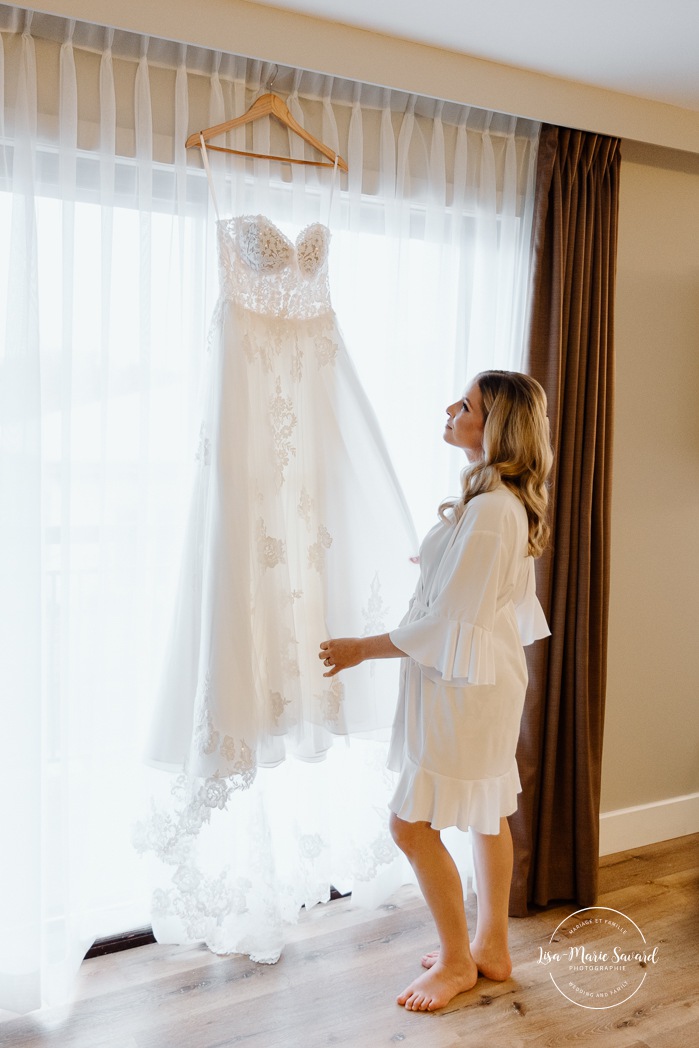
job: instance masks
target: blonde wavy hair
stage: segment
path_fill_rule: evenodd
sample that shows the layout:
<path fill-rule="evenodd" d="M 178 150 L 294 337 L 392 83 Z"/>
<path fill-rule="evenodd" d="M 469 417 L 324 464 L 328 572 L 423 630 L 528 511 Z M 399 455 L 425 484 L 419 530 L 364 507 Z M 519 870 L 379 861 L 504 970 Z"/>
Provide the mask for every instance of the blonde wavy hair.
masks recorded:
<path fill-rule="evenodd" d="M 547 547 L 550 530 L 547 520 L 548 498 L 547 482 L 553 461 L 545 391 L 536 380 L 523 373 L 494 370 L 479 373 L 474 380 L 481 392 L 484 416 L 483 455 L 479 460 L 470 463 L 461 473 L 462 494 L 459 499 L 447 499 L 439 506 L 439 516 L 446 521 L 457 522 L 469 501 L 477 495 L 490 491 L 502 483 L 518 497 L 526 509 L 529 528 L 528 553 L 538 558 Z"/>

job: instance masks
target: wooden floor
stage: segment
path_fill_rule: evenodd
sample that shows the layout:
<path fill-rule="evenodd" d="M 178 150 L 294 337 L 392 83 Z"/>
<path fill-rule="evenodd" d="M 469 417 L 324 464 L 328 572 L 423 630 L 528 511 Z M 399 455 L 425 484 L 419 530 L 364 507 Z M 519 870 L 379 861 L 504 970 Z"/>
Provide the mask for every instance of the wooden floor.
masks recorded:
<path fill-rule="evenodd" d="M 546 946 L 557 924 L 575 908 L 570 904 L 510 922 L 514 975 L 504 984 L 480 979 L 474 988 L 437 1013 L 410 1013 L 395 1005 L 395 996 L 419 971 L 420 953 L 434 945 L 434 932 L 426 908 L 414 888 L 403 888 L 385 908 L 368 912 L 343 899 L 305 913 L 279 963 L 262 967 L 240 957 L 216 957 L 205 948 L 152 945 L 86 961 L 80 971 L 77 998 L 69 1008 L 0 1022 L 0 1044 L 20 1048 L 49 1045 L 70 1048 L 301 1048 L 418 1045 L 422 1048 L 540 1048 L 591 1046 L 595 1048 L 696 1048 L 699 1044 L 699 997 L 697 993 L 699 834 L 605 857 L 601 862 L 599 904 L 622 911 L 641 928 L 649 944 L 658 945 L 658 959 L 637 994 L 625 1004 L 603 1010 L 587 1010 L 563 999 L 552 983 L 545 966 L 538 963 L 539 945 Z M 469 926 L 475 926 L 475 900 L 469 900 Z"/>

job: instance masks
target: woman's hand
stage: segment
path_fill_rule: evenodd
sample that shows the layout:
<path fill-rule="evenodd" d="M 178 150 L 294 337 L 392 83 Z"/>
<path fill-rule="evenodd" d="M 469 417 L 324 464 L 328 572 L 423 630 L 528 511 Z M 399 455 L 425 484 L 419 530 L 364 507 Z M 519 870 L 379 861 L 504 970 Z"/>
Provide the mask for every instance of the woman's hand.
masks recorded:
<path fill-rule="evenodd" d="M 343 670 L 359 664 L 367 657 L 364 651 L 364 638 L 340 638 L 321 642 L 319 656 L 327 670 L 322 676 L 330 677 Z"/>
<path fill-rule="evenodd" d="M 327 672 L 323 674 L 326 678 L 332 676 L 344 669 L 354 666 L 368 659 L 377 659 L 402 657 L 406 654 L 393 644 L 388 633 L 384 634 L 359 638 L 340 638 L 332 640 L 327 640 L 321 643 L 319 657 L 327 668 Z"/>

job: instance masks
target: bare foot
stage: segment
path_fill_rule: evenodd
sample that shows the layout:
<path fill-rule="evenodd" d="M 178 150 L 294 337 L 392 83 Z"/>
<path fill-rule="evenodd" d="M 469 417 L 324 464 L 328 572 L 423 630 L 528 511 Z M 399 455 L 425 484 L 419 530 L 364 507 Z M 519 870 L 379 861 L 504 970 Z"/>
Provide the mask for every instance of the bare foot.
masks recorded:
<path fill-rule="evenodd" d="M 397 1003 L 404 1006 L 408 1010 L 432 1011 L 444 1007 L 456 996 L 471 989 L 476 984 L 478 973 L 475 962 L 471 961 L 458 967 L 447 967 L 438 960 L 430 969 L 411 983 L 397 999 Z"/>
<path fill-rule="evenodd" d="M 480 948 L 475 941 L 471 946 L 471 952 L 480 974 L 493 981 L 506 981 L 512 973 L 512 964 L 510 955 L 508 951 L 504 952 L 485 948 Z M 422 965 L 427 969 L 432 968 L 439 958 L 439 950 L 435 950 L 424 955 L 421 960 Z"/>
<path fill-rule="evenodd" d="M 491 946 L 487 944 L 480 945 L 476 938 L 471 946 L 472 955 L 480 973 L 487 978 L 496 981 L 506 981 L 512 973 L 512 963 L 507 944 Z"/>

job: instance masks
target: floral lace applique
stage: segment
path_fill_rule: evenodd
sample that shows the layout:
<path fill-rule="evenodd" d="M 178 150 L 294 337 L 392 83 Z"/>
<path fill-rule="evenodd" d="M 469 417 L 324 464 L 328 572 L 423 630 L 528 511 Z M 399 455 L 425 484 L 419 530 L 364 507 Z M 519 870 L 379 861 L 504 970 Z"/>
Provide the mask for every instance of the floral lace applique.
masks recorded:
<path fill-rule="evenodd" d="M 279 323 L 275 323 L 272 330 L 269 334 L 269 344 L 272 352 L 275 356 L 279 356 L 288 349 L 287 341 L 288 337 L 288 328 L 286 324 L 282 322 L 281 328 Z"/>
<path fill-rule="evenodd" d="M 298 267 L 304 275 L 314 274 L 326 260 L 329 240 L 329 232 L 327 228 L 318 224 L 310 226 L 299 235 L 297 246 Z"/>
<path fill-rule="evenodd" d="M 311 526 L 311 516 L 314 506 L 314 500 L 305 487 L 302 489 L 298 504 L 298 513 L 305 522 L 309 530 Z"/>
<path fill-rule="evenodd" d="M 362 609 L 362 615 L 365 620 L 365 625 L 363 636 L 370 636 L 385 632 L 385 625 L 388 609 L 383 600 L 379 575 L 377 571 L 372 581 L 370 588 L 370 594 L 367 607 Z"/>
<path fill-rule="evenodd" d="M 298 382 L 301 380 L 303 373 L 303 351 L 300 345 L 299 346 L 298 337 L 295 341 L 291 357 L 290 373 L 292 380 Z"/>
<path fill-rule="evenodd" d="M 274 538 L 267 534 L 265 522 L 262 518 L 258 518 L 256 525 L 257 546 L 258 550 L 258 557 L 261 564 L 265 569 L 274 567 L 278 564 L 286 564 L 286 547 L 283 540 Z"/>
<path fill-rule="evenodd" d="M 230 797 L 237 789 L 249 789 L 256 776 L 255 754 L 242 739 L 237 750 L 232 741 L 228 735 L 223 741 L 230 756 L 228 776 L 223 776 L 218 772 L 206 778 L 190 776 L 186 771 L 176 777 L 170 790 L 174 801 L 167 812 L 152 802 L 149 816 L 133 825 L 132 842 L 136 851 L 142 854 L 151 851 L 167 864 L 180 866 L 188 861 L 194 839 L 205 824 L 210 822 L 212 810 L 225 810 Z M 214 734 L 220 738 L 220 733 L 214 729 Z"/>
<path fill-rule="evenodd" d="M 212 314 L 209 325 L 206 344 L 206 351 L 209 356 L 212 352 L 214 343 L 219 337 L 220 333 L 220 322 L 225 299 L 221 294 L 217 301 Z"/>
<path fill-rule="evenodd" d="M 211 694 L 211 680 L 209 672 L 205 675 L 193 740 L 194 747 L 198 753 L 208 756 L 218 753 L 226 766 L 226 774 L 242 776 L 247 786 L 252 780 L 247 781 L 255 766 L 254 756 L 251 749 L 242 739 L 237 746 L 233 737 L 221 733 L 213 722 L 210 708 Z M 220 793 L 220 787 L 217 785 L 210 788 Z"/>
<path fill-rule="evenodd" d="M 220 736 L 213 723 L 209 707 L 211 687 L 211 679 L 208 671 L 204 678 L 201 696 L 198 707 L 198 715 L 193 738 L 194 745 L 198 752 L 207 755 L 214 753 L 218 747 Z"/>
<path fill-rule="evenodd" d="M 292 444 L 291 440 L 294 429 L 297 423 L 297 418 L 293 411 L 293 403 L 290 397 L 283 397 L 280 378 L 277 378 L 275 385 L 275 394 L 270 403 L 270 412 L 273 430 L 275 456 L 277 467 L 277 481 L 280 486 L 284 481 L 284 470 L 288 466 L 290 455 L 296 455 L 296 449 Z"/>
<path fill-rule="evenodd" d="M 230 764 L 235 764 L 236 758 L 236 748 L 234 739 L 230 736 L 226 735 L 220 745 L 220 752 L 222 757 Z M 241 747 L 245 747 L 244 742 Z"/>
<path fill-rule="evenodd" d="M 286 707 L 291 704 L 291 701 L 284 698 L 280 692 L 270 692 L 270 702 L 275 723 L 278 724 L 280 719 L 283 715 Z"/>
<path fill-rule="evenodd" d="M 168 812 L 158 808 L 152 800 L 150 815 L 136 823 L 132 829 L 132 843 L 136 851 L 141 854 L 152 852 L 161 858 L 165 863 L 178 865 L 186 860 L 192 837 L 196 835 L 206 820 L 203 812 L 199 811 L 196 818 L 186 818 L 184 812 L 177 812 L 174 817 Z"/>
<path fill-rule="evenodd" d="M 319 368 L 328 364 L 334 363 L 336 357 L 338 352 L 338 344 L 328 337 L 323 335 L 318 335 L 315 339 L 315 346 L 317 359 Z"/>
<path fill-rule="evenodd" d="M 344 698 L 344 684 L 335 676 L 331 681 L 330 685 L 318 697 L 320 701 L 323 715 L 325 720 L 332 722 L 337 721 Z"/>
<path fill-rule="evenodd" d="M 227 735 L 224 740 L 228 755 L 228 775 L 233 778 L 235 784 L 234 788 L 249 788 L 254 780 L 256 773 L 256 761 L 254 752 L 244 740 L 240 740 L 239 748 L 236 753 L 233 740 Z M 223 746 L 220 751 L 223 753 Z"/>
<path fill-rule="evenodd" d="M 243 336 L 242 342 L 242 346 L 246 357 L 251 364 L 257 356 L 265 369 L 268 372 L 272 371 L 272 360 L 268 344 L 264 341 L 253 340 L 249 332 Z"/>
<path fill-rule="evenodd" d="M 299 838 L 299 851 L 302 856 L 307 859 L 315 859 L 319 857 L 326 845 L 321 835 L 317 834 L 302 834 Z"/>
<path fill-rule="evenodd" d="M 238 240 L 238 248 L 241 256 L 249 267 L 258 272 L 275 272 L 288 266 L 293 259 L 294 251 L 293 246 L 276 227 L 262 216 L 256 216 L 251 218 L 242 218 L 239 223 Z"/>
<path fill-rule="evenodd" d="M 300 678 L 300 667 L 298 661 L 297 652 L 298 642 L 291 629 L 288 628 L 283 631 L 282 642 L 285 650 L 281 657 L 281 664 L 283 673 L 290 678 Z"/>
<path fill-rule="evenodd" d="M 380 831 L 371 843 L 361 851 L 357 851 L 353 857 L 357 880 L 371 881 L 376 875 L 380 866 L 390 864 L 397 856 L 397 849 L 391 838 L 388 829 Z"/>
<path fill-rule="evenodd" d="M 218 771 L 214 775 L 205 779 L 198 793 L 197 799 L 208 808 L 223 810 L 226 806 L 231 790 L 230 786 L 225 778 L 222 779 Z"/>
<path fill-rule="evenodd" d="M 319 525 L 318 529 L 316 542 L 310 545 L 308 549 L 308 566 L 313 567 L 317 570 L 319 574 L 323 573 L 325 566 L 325 553 L 331 546 L 333 541 L 332 537 L 327 529 L 324 525 Z"/>
<path fill-rule="evenodd" d="M 195 731 L 195 745 L 201 754 L 211 755 L 218 749 L 220 737 L 219 733 L 215 728 L 212 721 L 210 711 L 203 707 L 200 712 L 200 716 Z"/>
<path fill-rule="evenodd" d="M 219 927 L 224 918 L 232 914 L 243 914 L 247 908 L 247 897 L 252 884 L 241 877 L 236 884 L 229 883 L 229 875 L 227 867 L 216 877 L 205 877 L 194 863 L 177 867 L 172 877 L 173 888 L 167 891 L 159 889 L 154 892 L 152 898 L 152 911 L 155 918 L 176 916 L 182 920 L 186 935 L 193 941 L 205 939 L 210 930 L 212 919 Z"/>
<path fill-rule="evenodd" d="M 303 598 L 303 591 L 301 590 L 296 589 L 289 591 L 287 595 L 282 596 L 281 601 L 286 606 L 292 605 L 297 600 Z"/>
<path fill-rule="evenodd" d="M 193 893 L 200 887 L 204 878 L 200 870 L 196 867 L 183 864 L 177 868 L 172 877 L 172 882 L 176 887 L 180 891 L 184 894 Z"/>

